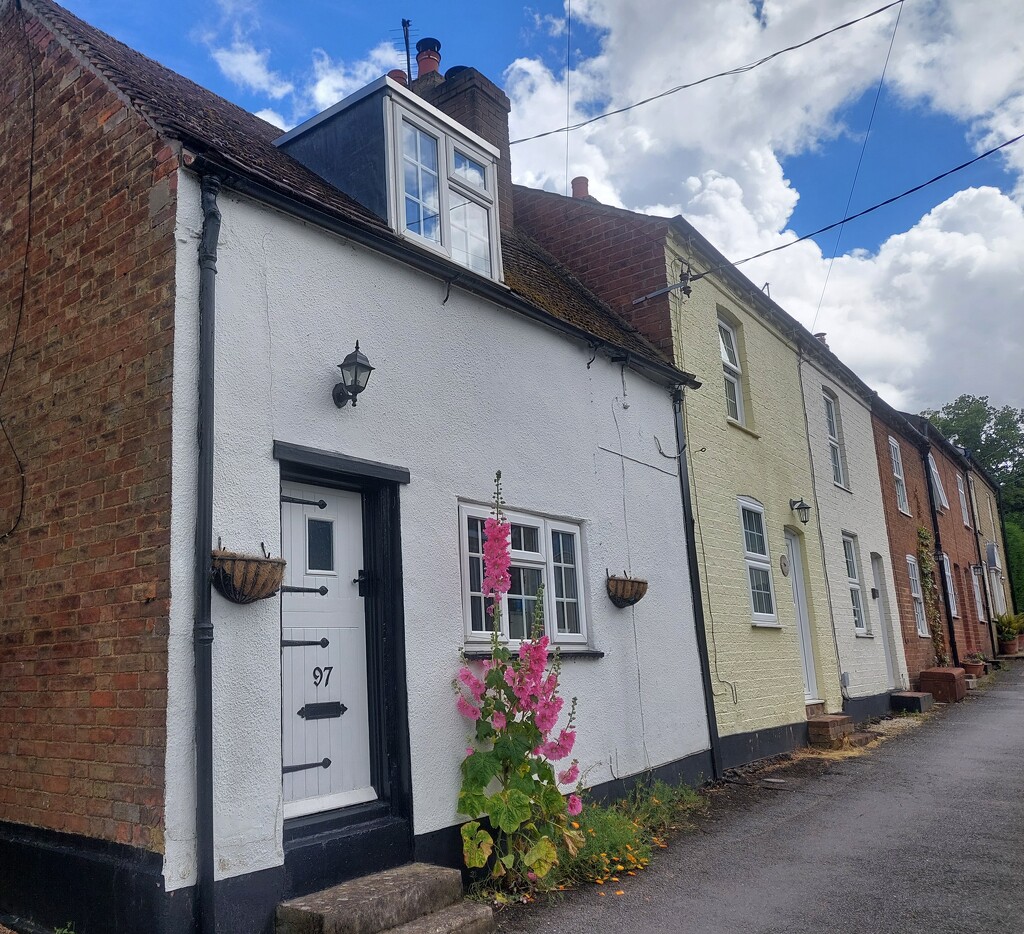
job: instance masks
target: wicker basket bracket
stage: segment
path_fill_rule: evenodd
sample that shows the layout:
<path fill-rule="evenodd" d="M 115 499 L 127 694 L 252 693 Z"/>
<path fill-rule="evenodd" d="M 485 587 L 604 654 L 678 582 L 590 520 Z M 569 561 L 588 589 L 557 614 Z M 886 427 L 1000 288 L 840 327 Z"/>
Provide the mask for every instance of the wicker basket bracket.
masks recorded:
<path fill-rule="evenodd" d="M 275 558 L 264 555 L 258 556 L 235 553 L 219 548 L 212 552 L 212 566 L 211 581 L 216 590 L 229 601 L 239 604 L 247 604 L 273 596 L 279 591 L 283 580 L 286 563 L 285 558 Z"/>
<path fill-rule="evenodd" d="M 607 579 L 607 591 L 610 599 L 616 607 L 623 608 L 634 605 L 641 600 L 648 590 L 648 580 L 633 578 L 625 574 L 618 576 L 609 575 L 606 569 Z"/>

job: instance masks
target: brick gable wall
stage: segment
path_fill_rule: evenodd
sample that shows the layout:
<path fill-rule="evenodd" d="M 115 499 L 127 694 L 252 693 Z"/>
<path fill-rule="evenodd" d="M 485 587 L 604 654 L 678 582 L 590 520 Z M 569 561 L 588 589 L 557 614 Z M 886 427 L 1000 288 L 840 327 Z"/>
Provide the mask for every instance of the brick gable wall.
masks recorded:
<path fill-rule="evenodd" d="M 916 689 L 921 671 L 936 665 L 931 638 L 918 635 L 906 559 L 908 555 L 916 557 L 918 550 L 918 528 L 932 531 L 927 483 L 921 456 L 916 446 L 873 413 L 872 420 L 886 522 L 890 546 L 899 621 L 908 673 L 912 686 Z M 895 481 L 891 465 L 888 440 L 891 435 L 899 441 L 910 515 L 902 513 L 897 506 Z M 939 610 L 943 632 L 948 644 L 948 623 L 944 608 L 940 602 Z"/>
<path fill-rule="evenodd" d="M 602 209 L 589 201 L 565 198 L 517 187 L 514 191 L 515 223 L 569 269 L 578 279 L 667 355 L 672 357 L 673 347 L 669 298 L 666 294 L 636 307 L 632 303 L 634 299 L 669 284 L 667 243 L 669 220 Z"/>
<path fill-rule="evenodd" d="M 0 410 L 26 470 L 26 494 L 20 527 L 0 548 L 0 819 L 161 850 L 168 610 L 171 414 L 176 156 L 147 123 L 32 16 L 7 5 L 0 21 L 0 111 L 4 116 L 0 148 L 0 204 L 5 205 L 0 256 L 0 367 L 14 342 L 26 238 L 32 83 L 28 54 L 35 64 L 36 122 L 33 222 L 24 313 Z M 0 437 L 0 535 L 12 526 L 22 496 L 11 448 Z"/>

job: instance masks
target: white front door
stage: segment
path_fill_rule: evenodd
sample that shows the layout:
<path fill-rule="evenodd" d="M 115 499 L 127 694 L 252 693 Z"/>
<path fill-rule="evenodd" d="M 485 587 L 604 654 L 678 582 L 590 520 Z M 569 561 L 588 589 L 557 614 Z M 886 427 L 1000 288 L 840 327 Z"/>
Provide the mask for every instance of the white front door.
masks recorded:
<path fill-rule="evenodd" d="M 876 553 L 871 553 L 871 559 L 873 582 L 873 591 L 872 596 L 877 600 L 879 611 L 877 615 L 881 622 L 881 633 L 888 674 L 888 685 L 890 690 L 898 688 L 900 679 L 897 670 L 893 641 L 894 637 L 885 585 L 884 568 L 881 556 Z"/>
<path fill-rule="evenodd" d="M 360 494 L 293 483 L 282 483 L 282 553 L 288 563 L 281 598 L 282 718 L 282 750 L 284 817 L 293 817 L 370 801 L 378 797 L 372 784 L 367 679 L 366 621 L 360 581 L 363 567 L 362 498 Z"/>
<path fill-rule="evenodd" d="M 818 700 L 813 648 L 804 586 L 802 552 L 800 541 L 797 535 L 786 529 L 786 541 L 790 570 L 790 579 L 798 629 L 798 635 L 805 686 L 805 697 L 807 701 Z"/>

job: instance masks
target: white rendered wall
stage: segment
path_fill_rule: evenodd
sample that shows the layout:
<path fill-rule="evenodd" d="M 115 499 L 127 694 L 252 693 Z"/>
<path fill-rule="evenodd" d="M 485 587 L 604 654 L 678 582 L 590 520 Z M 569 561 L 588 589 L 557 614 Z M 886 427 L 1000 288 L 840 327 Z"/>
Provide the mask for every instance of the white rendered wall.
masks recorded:
<path fill-rule="evenodd" d="M 841 670 L 850 677 L 844 694 L 852 699 L 885 693 L 889 688 L 882 622 L 882 597 L 872 598 L 873 579 L 871 553 L 880 554 L 884 571 L 886 599 L 898 687 L 909 687 L 884 510 L 870 412 L 860 399 L 804 358 L 801 367 L 816 493 L 816 515 L 812 512 L 811 525 L 817 523 L 820 533 Z M 856 537 L 862 589 L 862 603 L 869 617 L 869 633 L 859 635 L 855 626 L 842 538 L 845 532 Z M 834 483 L 823 398 L 823 388 L 828 388 L 836 400 L 845 455 L 846 487 Z"/>
<path fill-rule="evenodd" d="M 675 463 L 657 453 L 656 435 L 665 451 L 674 450 L 673 414 L 668 391 L 627 370 L 613 365 L 581 344 L 453 287 L 446 305 L 444 283 L 226 191 L 219 197 L 223 218 L 218 259 L 214 535 L 232 550 L 280 549 L 279 464 L 271 458 L 274 439 L 409 468 L 412 481 L 401 489 L 404 591 L 415 833 L 427 833 L 457 822 L 455 806 L 468 725 L 455 711 L 452 686 L 463 638 L 458 500 L 489 501 L 495 469 L 502 469 L 507 507 L 583 521 L 585 587 L 592 646 L 606 657 L 565 661 L 562 693 L 579 698 L 577 756 L 591 785 L 704 751 L 709 747 Z M 281 864 L 279 599 L 237 608 L 214 593 L 215 800 L 218 878 Z M 194 787 L 191 664 L 191 539 L 194 517 L 194 340 L 198 286 L 195 240 L 201 221 L 197 179 L 184 171 L 179 180 L 179 263 L 175 395 L 172 629 L 167 768 L 167 885 L 175 888 L 194 880 Z M 330 395 L 340 361 L 358 339 L 376 369 L 356 409 L 336 409 Z M 617 610 L 605 595 L 605 568 L 650 579 L 649 594 L 633 609 Z"/>

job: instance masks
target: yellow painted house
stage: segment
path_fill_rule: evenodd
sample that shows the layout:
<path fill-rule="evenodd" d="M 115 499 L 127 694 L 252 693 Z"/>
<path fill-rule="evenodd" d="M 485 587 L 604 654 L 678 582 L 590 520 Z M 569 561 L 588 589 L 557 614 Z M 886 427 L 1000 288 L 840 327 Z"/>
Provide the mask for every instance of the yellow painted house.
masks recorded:
<path fill-rule="evenodd" d="M 682 404 L 686 451 L 711 683 L 724 768 L 790 749 L 805 743 L 807 715 L 841 711 L 843 702 L 832 619 L 817 526 L 800 507 L 815 503 L 808 450 L 806 404 L 798 371 L 797 341 L 808 333 L 739 272 L 684 219 L 650 217 L 599 204 L 587 195 L 585 180 L 576 179 L 573 199 L 527 188 L 516 188 L 516 222 L 616 311 L 664 349 L 671 349 L 677 366 L 695 374 L 704 383 L 698 391 L 686 391 Z"/>

